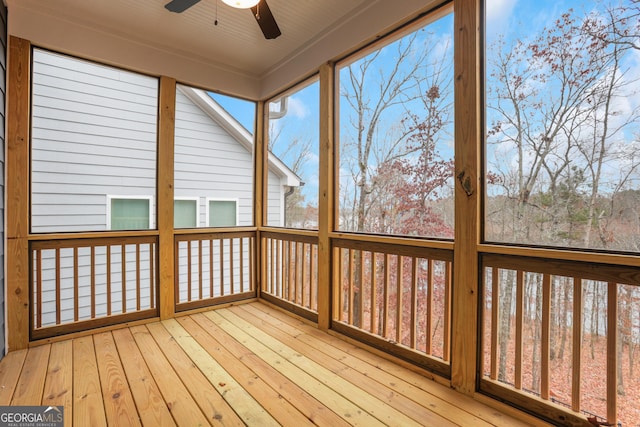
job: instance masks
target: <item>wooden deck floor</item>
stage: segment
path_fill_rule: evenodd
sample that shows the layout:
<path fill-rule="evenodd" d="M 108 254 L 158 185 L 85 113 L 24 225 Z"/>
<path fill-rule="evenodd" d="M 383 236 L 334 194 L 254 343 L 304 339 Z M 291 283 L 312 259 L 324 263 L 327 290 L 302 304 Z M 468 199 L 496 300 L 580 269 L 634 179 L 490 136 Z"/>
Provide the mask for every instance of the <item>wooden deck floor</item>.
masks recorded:
<path fill-rule="evenodd" d="M 317 425 L 328 426 L 365 425 L 424 426 L 512 426 L 527 425 L 409 370 L 330 335 L 259 302 L 255 302 L 140 326 L 136 326 L 39 346 L 8 354 L 0 363 L 0 405 L 64 405 L 65 424 L 83 427 L 140 425 L 149 426 L 249 425 L 256 426 L 282 425 L 293 426 Z"/>

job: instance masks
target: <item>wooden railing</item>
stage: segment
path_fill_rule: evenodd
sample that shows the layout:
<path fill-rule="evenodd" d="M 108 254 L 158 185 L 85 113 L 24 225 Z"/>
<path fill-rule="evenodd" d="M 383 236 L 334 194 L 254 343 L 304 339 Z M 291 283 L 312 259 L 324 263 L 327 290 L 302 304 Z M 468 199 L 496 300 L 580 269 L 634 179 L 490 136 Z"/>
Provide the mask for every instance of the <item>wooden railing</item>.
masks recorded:
<path fill-rule="evenodd" d="M 255 231 L 230 231 L 199 233 L 186 233 L 175 236 L 175 291 L 176 311 L 182 311 L 255 297 Z"/>
<path fill-rule="evenodd" d="M 386 243 L 379 240 L 370 242 L 343 238 L 333 240 L 334 254 L 334 275 L 337 285 L 334 301 L 333 328 L 425 367 L 446 377 L 450 377 L 450 335 L 451 283 L 453 254 L 451 250 Z"/>
<path fill-rule="evenodd" d="M 638 268 L 492 254 L 483 256 L 484 288 L 482 303 L 482 371 L 481 390 L 522 407 L 535 408 L 539 414 L 556 423 L 578 425 L 585 420 L 571 414 L 594 417 L 594 421 L 630 425 L 640 417 L 640 409 L 633 393 L 624 392 L 636 389 L 640 384 L 632 373 L 640 364 L 634 353 L 640 344 L 640 272 Z"/>
<path fill-rule="evenodd" d="M 263 259 L 263 275 L 261 293 L 261 297 L 275 304 L 281 305 L 288 309 L 313 321 L 317 321 L 317 303 L 318 285 L 317 266 L 318 258 L 317 233 L 301 231 L 289 230 L 285 231 L 264 231 L 261 234 Z"/>
<path fill-rule="evenodd" d="M 157 236 L 129 237 L 62 238 L 51 240 L 34 240 L 30 241 L 31 302 L 31 339 L 38 339 L 157 316 Z"/>

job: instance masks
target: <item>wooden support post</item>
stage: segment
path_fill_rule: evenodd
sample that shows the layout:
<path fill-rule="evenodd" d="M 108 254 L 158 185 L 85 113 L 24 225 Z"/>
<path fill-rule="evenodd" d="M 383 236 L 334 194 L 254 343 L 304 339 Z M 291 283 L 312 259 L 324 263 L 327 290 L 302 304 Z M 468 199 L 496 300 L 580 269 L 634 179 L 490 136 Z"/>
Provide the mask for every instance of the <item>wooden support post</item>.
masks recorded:
<path fill-rule="evenodd" d="M 175 125 L 176 79 L 161 76 L 160 85 L 158 128 L 158 142 L 157 203 L 159 242 L 158 252 L 159 256 L 159 310 L 161 319 L 168 319 L 175 316 L 175 307 L 174 244 L 174 147 Z"/>
<path fill-rule="evenodd" d="M 480 160 L 481 136 L 480 115 L 481 109 L 480 98 L 480 4 L 480 0 L 468 0 L 454 2 L 454 26 L 455 108 L 455 232 L 452 328 L 451 379 L 452 387 L 459 391 L 470 395 L 475 392 L 476 382 L 478 327 L 477 323 L 479 282 L 478 246 L 480 234 L 480 202 L 482 193 Z"/>
<path fill-rule="evenodd" d="M 329 329 L 331 322 L 331 303 L 333 282 L 332 277 L 332 253 L 330 235 L 334 228 L 335 208 L 334 202 L 335 198 L 334 131 L 334 65 L 327 63 L 320 66 L 320 102 L 319 193 L 318 274 L 318 327 L 323 330 Z"/>
<path fill-rule="evenodd" d="M 8 75 L 8 98 L 6 116 L 7 131 L 6 138 L 7 149 L 6 168 L 6 232 L 7 242 L 6 251 L 7 267 L 6 297 L 8 352 L 26 348 L 29 342 L 29 306 L 30 302 L 29 279 L 29 253 L 28 238 L 29 230 L 30 134 L 30 105 L 31 45 L 29 41 L 11 36 L 9 40 Z"/>
<path fill-rule="evenodd" d="M 267 175 L 268 171 L 266 164 L 268 157 L 268 133 L 266 129 L 267 123 L 265 116 L 268 112 L 265 101 L 259 101 L 256 106 L 256 119 L 254 149 L 255 172 L 254 181 L 254 224 L 257 228 L 256 239 L 256 244 L 253 246 L 255 253 L 249 256 L 255 256 L 255 261 L 253 264 L 257 274 L 253 275 L 257 282 L 255 284 L 256 296 L 260 297 L 263 284 L 267 283 L 266 272 L 267 261 L 266 256 L 267 252 L 260 231 L 266 224 L 267 212 L 267 206 L 265 202 L 265 194 L 267 194 Z"/>

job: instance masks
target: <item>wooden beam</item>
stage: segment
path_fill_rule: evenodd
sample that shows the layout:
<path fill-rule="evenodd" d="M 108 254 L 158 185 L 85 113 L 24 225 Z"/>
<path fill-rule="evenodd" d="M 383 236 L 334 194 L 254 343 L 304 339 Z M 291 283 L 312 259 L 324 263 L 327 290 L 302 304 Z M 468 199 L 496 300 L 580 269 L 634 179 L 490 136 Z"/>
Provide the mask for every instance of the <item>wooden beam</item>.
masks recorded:
<path fill-rule="evenodd" d="M 257 282 L 254 284 L 257 297 L 260 297 L 263 285 L 267 283 L 266 270 L 267 266 L 266 249 L 260 231 L 267 223 L 267 204 L 265 203 L 268 183 L 267 180 L 268 169 L 266 165 L 268 157 L 268 133 L 266 129 L 268 123 L 265 116 L 268 112 L 268 107 L 265 101 L 259 101 L 256 106 L 256 120 L 254 148 L 254 174 L 254 224 L 257 228 L 256 239 L 256 243 L 253 247 L 256 253 L 249 255 L 254 257 L 255 262 L 253 264 L 257 272 L 253 276 Z"/>
<path fill-rule="evenodd" d="M 174 264 L 175 260 L 174 247 L 174 148 L 175 126 L 176 79 L 162 76 L 160 82 L 158 125 L 158 153 L 157 188 L 157 217 L 159 237 L 159 246 L 158 251 L 159 257 L 159 313 L 162 320 L 174 317 L 175 313 L 175 287 Z"/>
<path fill-rule="evenodd" d="M 478 312 L 479 278 L 481 274 L 478 263 L 478 248 L 480 233 L 481 170 L 480 165 L 481 132 L 480 119 L 481 115 L 480 94 L 480 1 L 476 0 L 454 1 L 454 24 L 455 110 L 455 235 L 453 291 L 451 377 L 452 387 L 459 391 L 470 395 L 474 393 L 476 386 L 477 348 L 479 322 L 475 321 Z"/>
<path fill-rule="evenodd" d="M 9 42 L 7 94 L 8 98 L 6 115 L 7 132 L 6 139 L 7 148 L 6 169 L 6 232 L 7 240 L 6 255 L 8 268 L 6 274 L 7 279 L 6 299 L 8 351 L 26 348 L 29 341 L 29 253 L 28 245 L 29 223 L 29 200 L 30 164 L 29 160 L 30 132 L 30 86 L 31 64 L 31 45 L 29 41 L 11 36 Z"/>
<path fill-rule="evenodd" d="M 319 192 L 318 273 L 318 327 L 323 330 L 327 330 L 330 326 L 331 320 L 331 302 L 333 282 L 332 277 L 332 255 L 330 235 L 334 228 L 335 208 L 335 180 L 334 133 L 335 96 L 334 81 L 334 65 L 329 62 L 320 66 L 320 103 Z"/>

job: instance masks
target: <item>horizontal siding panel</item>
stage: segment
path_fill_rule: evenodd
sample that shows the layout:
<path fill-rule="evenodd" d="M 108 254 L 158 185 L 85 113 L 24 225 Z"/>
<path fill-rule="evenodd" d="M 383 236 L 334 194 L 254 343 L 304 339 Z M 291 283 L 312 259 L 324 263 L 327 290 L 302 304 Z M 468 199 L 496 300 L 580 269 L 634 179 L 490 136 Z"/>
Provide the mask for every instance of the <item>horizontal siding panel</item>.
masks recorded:
<path fill-rule="evenodd" d="M 37 68 L 37 75 L 51 76 L 76 83 L 86 83 L 99 88 L 113 88 L 119 92 L 131 94 L 157 92 L 158 84 L 158 79 L 133 72 L 84 60 L 35 49 L 33 57 L 34 64 Z"/>
<path fill-rule="evenodd" d="M 98 94 L 87 93 L 55 86 L 49 86 L 39 85 L 33 88 L 33 93 L 39 98 L 46 99 L 50 99 L 73 103 L 77 105 L 87 106 L 108 107 L 112 110 L 119 111 L 129 112 L 157 117 L 158 108 L 154 98 L 147 99 L 146 97 L 138 98 L 139 103 L 130 98 L 106 98 Z"/>
<path fill-rule="evenodd" d="M 156 141 L 156 130 L 157 126 L 155 124 L 149 124 L 146 128 L 131 126 L 121 126 L 115 123 L 111 123 L 111 127 L 105 125 L 98 120 L 93 123 L 74 120 L 74 118 L 69 116 L 67 121 L 61 117 L 54 118 L 42 117 L 34 114 L 32 118 L 34 128 L 48 129 L 89 135 L 107 136 L 135 141 L 143 141 L 147 142 Z"/>
<path fill-rule="evenodd" d="M 97 156 L 71 153 L 47 152 L 39 151 L 32 162 L 32 167 L 34 171 L 41 173 L 63 173 L 69 175 L 95 175 L 101 177 L 114 176 L 132 178 L 155 178 L 156 163 L 154 159 L 132 159 L 125 156 L 113 157 L 104 156 L 105 163 L 100 163 L 101 158 Z"/>
<path fill-rule="evenodd" d="M 124 139 L 109 135 L 90 135 L 75 133 L 70 133 L 64 130 L 59 130 L 48 128 L 32 128 L 32 137 L 40 146 L 38 149 L 46 150 L 51 144 L 56 144 L 56 150 L 70 152 L 100 155 L 114 155 L 113 150 L 122 149 L 126 149 L 127 155 L 131 155 L 135 158 L 155 158 L 156 146 L 156 141 L 151 141 L 147 139 L 140 141 L 133 141 Z M 136 152 L 144 152 L 147 153 L 143 155 Z"/>
<path fill-rule="evenodd" d="M 119 120 L 125 122 L 140 123 L 145 126 L 149 123 L 155 123 L 157 116 L 153 110 L 151 114 L 147 113 L 115 108 L 109 106 L 81 103 L 74 100 L 70 101 L 37 94 L 32 111 L 37 115 L 41 117 L 55 118 L 54 113 L 71 115 L 75 117 L 82 117 L 86 116 L 95 120 L 104 121 L 106 126 L 107 120 Z"/>
<path fill-rule="evenodd" d="M 40 96 L 37 103 L 43 103 L 46 105 L 34 105 L 32 111 L 33 118 L 44 119 L 50 119 L 69 122 L 103 126 L 107 128 L 117 128 L 133 130 L 149 133 L 154 133 L 156 125 L 155 116 L 133 113 L 109 113 L 109 109 L 104 109 L 76 104 L 76 109 L 70 109 L 66 102 L 48 102 Z"/>

